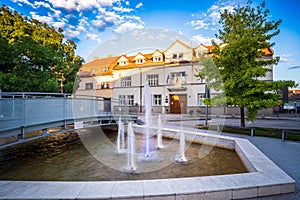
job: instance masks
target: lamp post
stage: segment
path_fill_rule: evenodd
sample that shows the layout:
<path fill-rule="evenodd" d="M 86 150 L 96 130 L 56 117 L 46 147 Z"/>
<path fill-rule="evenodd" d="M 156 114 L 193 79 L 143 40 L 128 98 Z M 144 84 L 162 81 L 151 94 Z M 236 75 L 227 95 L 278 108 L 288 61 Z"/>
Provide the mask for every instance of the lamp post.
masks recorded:
<path fill-rule="evenodd" d="M 205 96 L 206 100 L 208 98 L 210 98 L 210 94 L 209 89 L 207 86 L 207 83 L 205 83 Z M 208 106 L 206 103 L 206 111 L 205 122 L 205 126 L 209 125 L 208 124 Z"/>

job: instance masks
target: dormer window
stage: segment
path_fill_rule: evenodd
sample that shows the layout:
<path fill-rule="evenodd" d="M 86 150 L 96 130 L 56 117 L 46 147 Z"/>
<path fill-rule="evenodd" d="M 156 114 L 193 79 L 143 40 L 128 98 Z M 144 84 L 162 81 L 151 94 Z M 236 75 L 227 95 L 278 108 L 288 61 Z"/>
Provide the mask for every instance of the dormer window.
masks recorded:
<path fill-rule="evenodd" d="M 153 58 L 153 62 L 161 62 L 162 60 L 162 56 L 158 56 Z"/>
<path fill-rule="evenodd" d="M 126 56 L 123 56 L 120 58 L 119 59 L 117 62 L 119 66 L 124 66 L 128 65 L 128 58 L 127 60 Z"/>
<path fill-rule="evenodd" d="M 108 69 L 110 68 L 106 67 L 102 69 L 102 72 L 106 72 L 110 70 Z"/>
<path fill-rule="evenodd" d="M 119 64 L 121 66 L 125 66 L 129 63 L 126 61 L 120 61 Z"/>
<path fill-rule="evenodd" d="M 143 64 L 144 63 L 144 59 L 136 59 L 136 64 Z"/>
<path fill-rule="evenodd" d="M 135 64 L 144 64 L 145 62 L 146 57 L 142 54 L 139 52 L 134 58 L 133 60 L 135 61 Z"/>
<path fill-rule="evenodd" d="M 162 62 L 163 60 L 163 54 L 158 50 L 157 50 L 152 54 L 152 58 L 153 62 Z"/>
<path fill-rule="evenodd" d="M 183 57 L 183 53 L 173 53 L 172 58 L 175 59 L 182 59 Z"/>

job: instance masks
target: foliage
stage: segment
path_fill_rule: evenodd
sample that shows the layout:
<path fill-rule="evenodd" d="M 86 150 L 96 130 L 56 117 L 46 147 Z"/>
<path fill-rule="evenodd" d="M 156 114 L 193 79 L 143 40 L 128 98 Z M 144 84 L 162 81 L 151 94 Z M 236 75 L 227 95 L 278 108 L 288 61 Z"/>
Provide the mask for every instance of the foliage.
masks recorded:
<path fill-rule="evenodd" d="M 277 90 L 285 87 L 292 87 L 295 83 L 292 81 L 263 81 L 261 77 L 265 77 L 268 72 L 273 70 L 265 66 L 276 65 L 279 61 L 279 57 L 267 56 L 264 50 L 270 49 L 274 44 L 269 41 L 280 32 L 279 27 L 281 20 L 275 21 L 269 21 L 269 10 L 265 8 L 265 4 L 264 0 L 258 7 L 253 7 L 251 1 L 248 1 L 247 5 L 243 7 L 236 7 L 233 12 L 226 10 L 221 14 L 220 24 L 222 25 L 222 28 L 216 36 L 222 43 L 218 45 L 213 41 L 214 47 L 212 57 L 214 64 L 211 64 L 210 57 L 202 57 L 202 61 L 204 68 L 196 76 L 205 78 L 210 88 L 220 91 L 223 87 L 226 92 L 226 97 L 223 93 L 215 97 L 217 103 L 225 102 L 230 105 L 239 105 L 241 113 L 241 126 L 245 126 L 244 108 L 247 108 L 247 116 L 249 120 L 254 121 L 258 110 L 262 108 L 268 108 L 281 103 L 278 99 Z M 213 105 L 213 98 L 211 103 Z"/>
<path fill-rule="evenodd" d="M 76 44 L 71 40 L 65 40 L 61 29 L 57 30 L 53 27 L 34 19 L 30 19 L 15 11 L 14 11 L 3 5 L 0 9 L 0 88 L 4 91 L 53 92 L 59 92 L 61 80 L 64 85 L 64 92 L 72 92 L 76 74 L 82 64 L 83 60 L 81 57 L 75 55 Z"/>

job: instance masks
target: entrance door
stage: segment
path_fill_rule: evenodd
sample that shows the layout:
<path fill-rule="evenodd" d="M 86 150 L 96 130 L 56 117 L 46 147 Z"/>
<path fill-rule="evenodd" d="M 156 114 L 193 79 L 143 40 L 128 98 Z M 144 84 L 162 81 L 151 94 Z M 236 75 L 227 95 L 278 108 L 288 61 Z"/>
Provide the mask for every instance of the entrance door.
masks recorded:
<path fill-rule="evenodd" d="M 170 108 L 170 113 L 177 114 L 186 113 L 187 101 L 187 96 L 185 95 L 170 95 L 171 102 L 169 103 L 171 103 Z"/>

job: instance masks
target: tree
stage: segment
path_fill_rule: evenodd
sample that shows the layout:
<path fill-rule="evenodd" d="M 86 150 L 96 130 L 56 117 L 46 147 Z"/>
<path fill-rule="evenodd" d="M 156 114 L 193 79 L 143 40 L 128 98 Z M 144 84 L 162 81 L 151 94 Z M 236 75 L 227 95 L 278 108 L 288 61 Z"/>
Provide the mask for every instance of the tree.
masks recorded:
<path fill-rule="evenodd" d="M 64 39 L 61 28 L 57 30 L 50 26 L 35 19 L 31 19 L 3 5 L 0 9 L 0 88 L 4 91 L 16 91 L 39 92 L 56 92 L 60 91 L 60 86 L 61 80 L 64 84 L 64 92 L 72 92 L 76 74 L 82 64 L 83 59 L 75 54 L 76 45 L 73 41 Z"/>
<path fill-rule="evenodd" d="M 241 126 L 245 128 L 245 113 L 244 109 L 247 108 L 247 116 L 249 120 L 254 121 L 258 110 L 262 108 L 268 108 L 281 103 L 278 99 L 279 96 L 274 92 L 286 86 L 291 87 L 296 84 L 292 81 L 263 81 L 261 78 L 266 76 L 266 73 L 273 70 L 265 66 L 276 65 L 279 61 L 279 57 L 266 58 L 265 49 L 269 49 L 275 45 L 269 41 L 275 36 L 279 34 L 279 26 L 282 20 L 275 21 L 269 20 L 269 10 L 265 8 L 265 4 L 264 0 L 258 7 L 253 7 L 251 1 L 248 1 L 245 7 L 236 7 L 233 12 L 226 10 L 221 14 L 220 24 L 222 25 L 222 28 L 216 36 L 221 42 L 221 45 L 217 45 L 215 41 L 212 41 L 214 47 L 212 57 L 215 65 L 204 65 L 204 69 L 195 76 L 200 77 L 205 77 L 208 83 L 209 87 L 213 88 L 218 91 L 225 90 L 226 96 L 220 94 L 212 99 L 219 103 L 224 101 L 229 105 L 236 105 L 240 107 Z M 208 57 L 202 57 L 202 63 L 207 63 Z"/>

